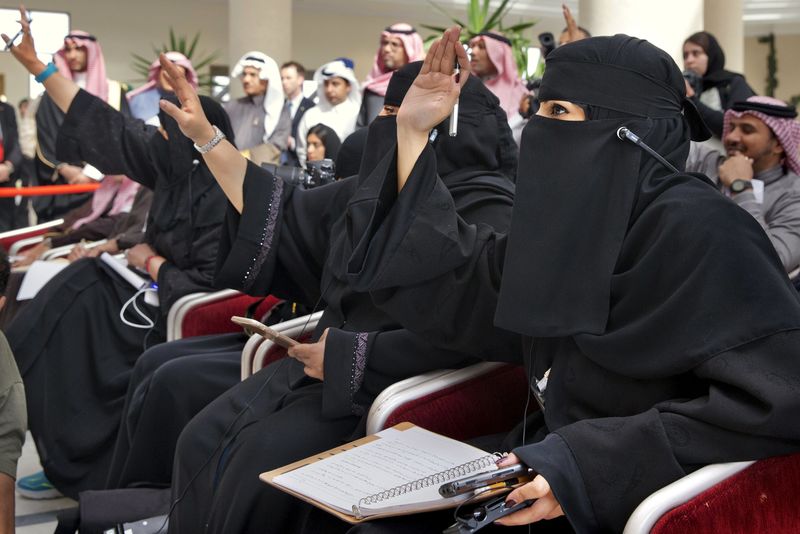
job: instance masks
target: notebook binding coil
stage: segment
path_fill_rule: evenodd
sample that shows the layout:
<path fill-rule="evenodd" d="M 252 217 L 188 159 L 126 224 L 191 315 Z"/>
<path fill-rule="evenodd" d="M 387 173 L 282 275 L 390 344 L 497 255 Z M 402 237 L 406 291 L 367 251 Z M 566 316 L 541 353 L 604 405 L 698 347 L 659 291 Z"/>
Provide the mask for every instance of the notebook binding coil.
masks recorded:
<path fill-rule="evenodd" d="M 358 518 L 363 518 L 361 511 L 362 506 L 379 503 L 398 496 L 435 485 L 440 485 L 449 481 L 466 476 L 473 473 L 478 470 L 495 465 L 499 456 L 495 454 L 491 454 L 475 460 L 471 461 L 414 481 L 388 489 L 360 499 L 357 505 L 353 506 L 354 515 Z"/>

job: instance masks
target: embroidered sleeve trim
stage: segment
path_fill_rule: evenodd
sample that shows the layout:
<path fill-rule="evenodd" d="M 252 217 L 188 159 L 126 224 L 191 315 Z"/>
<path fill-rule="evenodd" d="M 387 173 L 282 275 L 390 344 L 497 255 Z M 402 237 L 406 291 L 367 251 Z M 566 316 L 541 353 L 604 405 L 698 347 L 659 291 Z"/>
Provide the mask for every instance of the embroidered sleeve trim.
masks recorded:
<path fill-rule="evenodd" d="M 353 399 L 356 393 L 360 388 L 363 382 L 367 356 L 367 348 L 368 334 L 362 332 L 356 334 L 353 363 L 352 364 L 350 389 L 351 391 L 351 399 Z M 352 408 L 354 413 L 361 416 L 365 411 L 364 407 L 352 401 Z"/>
<path fill-rule="evenodd" d="M 259 247 L 257 255 L 252 260 L 251 265 L 245 273 L 243 281 L 243 287 L 245 291 L 249 290 L 253 285 L 258 275 L 272 248 L 279 212 L 284 182 L 283 179 L 273 176 L 273 188 L 271 197 L 267 206 L 267 215 L 265 223 L 259 242 Z"/>

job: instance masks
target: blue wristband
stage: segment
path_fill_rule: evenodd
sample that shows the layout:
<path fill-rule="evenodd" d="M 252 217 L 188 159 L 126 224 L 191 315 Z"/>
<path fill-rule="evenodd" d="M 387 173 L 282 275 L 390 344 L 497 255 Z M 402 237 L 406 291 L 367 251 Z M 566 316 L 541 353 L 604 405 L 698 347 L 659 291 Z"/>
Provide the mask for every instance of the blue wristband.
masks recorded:
<path fill-rule="evenodd" d="M 48 78 L 58 70 L 56 66 L 53 62 L 50 62 L 42 72 L 35 76 L 35 81 L 39 83 L 43 83 Z"/>

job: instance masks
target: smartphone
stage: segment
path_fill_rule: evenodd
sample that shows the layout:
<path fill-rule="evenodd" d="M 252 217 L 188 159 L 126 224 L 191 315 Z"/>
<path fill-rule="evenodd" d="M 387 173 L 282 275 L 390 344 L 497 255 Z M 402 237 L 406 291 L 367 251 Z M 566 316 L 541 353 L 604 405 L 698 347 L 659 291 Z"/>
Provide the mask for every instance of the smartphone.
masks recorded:
<path fill-rule="evenodd" d="M 439 489 L 439 494 L 446 498 L 455 496 L 475 490 L 495 483 L 504 481 L 509 479 L 532 474 L 533 470 L 522 464 L 517 464 L 492 471 L 470 476 L 444 484 Z"/>
<path fill-rule="evenodd" d="M 272 341 L 276 344 L 287 349 L 295 345 L 299 345 L 299 342 L 273 329 L 254 319 L 238 316 L 232 316 L 231 321 L 235 323 L 249 328 L 263 336 L 263 337 Z"/>

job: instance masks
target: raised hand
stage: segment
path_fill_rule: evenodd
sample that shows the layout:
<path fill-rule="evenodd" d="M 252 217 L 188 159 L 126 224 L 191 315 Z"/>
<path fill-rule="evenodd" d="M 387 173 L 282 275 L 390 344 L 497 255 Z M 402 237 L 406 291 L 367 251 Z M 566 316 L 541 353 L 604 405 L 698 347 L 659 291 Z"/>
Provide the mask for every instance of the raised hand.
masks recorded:
<path fill-rule="evenodd" d="M 33 39 L 31 33 L 27 12 L 22 4 L 19 9 L 20 11 L 20 20 L 18 21 L 21 27 L 22 35 L 22 39 L 20 43 L 12 46 L 9 50 L 12 54 L 27 70 L 33 74 L 38 74 L 43 68 L 36 68 L 42 65 L 41 61 L 37 57 Z M 4 32 L 1 36 L 7 46 L 11 39 Z"/>
<path fill-rule="evenodd" d="M 159 59 L 162 69 L 167 75 L 168 80 L 181 104 L 180 108 L 172 103 L 165 100 L 160 100 L 160 106 L 162 110 L 176 120 L 183 134 L 199 145 L 203 145 L 212 139 L 215 133 L 202 108 L 198 95 L 185 78 L 185 74 L 168 59 L 165 54 L 161 52 Z"/>
<path fill-rule="evenodd" d="M 461 29 L 457 26 L 446 30 L 441 39 L 434 42 L 429 51 L 417 77 L 404 99 L 397 116 L 398 129 L 406 129 L 427 135 L 430 130 L 450 115 L 461 91 L 469 75 L 469 64 L 467 56 L 459 40 Z M 458 81 L 453 75 L 456 58 L 461 71 Z"/>

